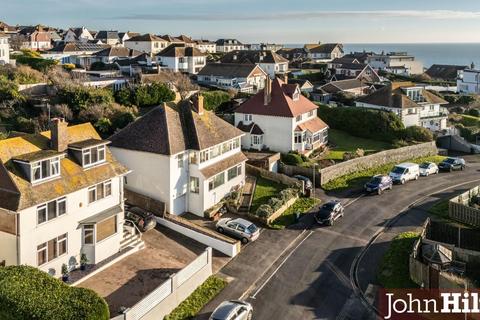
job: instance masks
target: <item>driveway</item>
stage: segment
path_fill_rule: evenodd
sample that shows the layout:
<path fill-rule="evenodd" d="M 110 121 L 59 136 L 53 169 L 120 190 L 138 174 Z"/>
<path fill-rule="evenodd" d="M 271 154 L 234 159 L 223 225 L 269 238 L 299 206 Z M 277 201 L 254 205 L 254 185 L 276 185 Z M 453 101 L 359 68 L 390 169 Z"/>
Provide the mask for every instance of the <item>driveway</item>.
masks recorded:
<path fill-rule="evenodd" d="M 157 228 L 144 233 L 142 237 L 145 243 L 146 248 L 129 256 L 115 264 L 78 285 L 78 286 L 92 289 L 107 300 L 112 317 L 118 313 L 122 307 L 131 307 L 168 279 L 170 275 L 179 271 L 191 262 L 206 249 L 206 246 L 162 226 L 157 226 Z M 229 259 L 221 254 L 214 253 L 214 271 L 222 267 Z"/>

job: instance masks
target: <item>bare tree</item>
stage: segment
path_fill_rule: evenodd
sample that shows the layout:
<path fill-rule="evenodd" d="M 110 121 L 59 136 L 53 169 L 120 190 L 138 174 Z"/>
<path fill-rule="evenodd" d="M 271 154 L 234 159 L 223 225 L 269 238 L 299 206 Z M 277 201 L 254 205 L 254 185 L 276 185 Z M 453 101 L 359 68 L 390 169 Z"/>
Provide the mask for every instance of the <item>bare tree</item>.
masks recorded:
<path fill-rule="evenodd" d="M 51 110 L 52 114 L 56 116 L 58 116 L 70 121 L 71 120 L 73 119 L 73 113 L 71 109 L 65 104 L 62 104 L 58 105 L 54 105 Z"/>
<path fill-rule="evenodd" d="M 24 46 L 25 42 L 29 42 L 28 41 L 27 37 L 21 34 L 14 34 L 16 35 L 12 35 L 9 39 L 9 42 L 10 46 L 14 51 L 18 51 L 24 48 Z"/>

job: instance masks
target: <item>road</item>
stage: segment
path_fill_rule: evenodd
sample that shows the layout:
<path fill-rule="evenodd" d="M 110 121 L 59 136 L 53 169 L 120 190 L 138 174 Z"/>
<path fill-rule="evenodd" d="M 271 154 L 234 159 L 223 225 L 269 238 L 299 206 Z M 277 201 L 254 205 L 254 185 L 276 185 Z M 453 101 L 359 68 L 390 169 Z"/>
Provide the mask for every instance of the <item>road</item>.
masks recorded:
<path fill-rule="evenodd" d="M 254 319 L 374 319 L 374 315 L 366 308 L 355 292 L 352 280 L 352 266 L 357 257 L 376 234 L 383 230 L 388 221 L 402 213 L 407 212 L 378 241 L 371 246 L 359 264 L 358 273 L 360 287 L 367 292 L 371 284 L 375 282 L 375 272 L 382 255 L 387 249 L 391 238 L 397 233 L 405 230 L 418 228 L 426 217 L 426 210 L 422 209 L 430 206 L 441 198 L 449 197 L 480 183 L 480 164 L 475 156 L 466 157 L 469 166 L 464 172 L 445 173 L 420 179 L 401 186 L 395 186 L 393 190 L 385 193 L 381 196 L 367 196 L 348 200 L 349 204 L 345 212 L 345 217 L 332 227 L 319 227 L 314 224 L 312 217 L 295 241 L 255 283 L 242 297 L 254 305 Z M 412 204 L 419 207 L 409 208 Z"/>

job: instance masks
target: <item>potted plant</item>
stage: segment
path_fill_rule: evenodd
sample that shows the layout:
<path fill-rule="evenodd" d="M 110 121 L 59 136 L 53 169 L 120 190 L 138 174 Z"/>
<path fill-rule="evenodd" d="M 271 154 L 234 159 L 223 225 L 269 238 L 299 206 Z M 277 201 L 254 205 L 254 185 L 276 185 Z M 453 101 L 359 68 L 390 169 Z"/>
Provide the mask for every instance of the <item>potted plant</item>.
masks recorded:
<path fill-rule="evenodd" d="M 83 271 L 87 270 L 86 269 L 87 263 L 88 263 L 88 259 L 85 253 L 81 253 L 80 260 L 80 269 Z"/>
<path fill-rule="evenodd" d="M 69 272 L 68 268 L 66 264 L 62 264 L 61 273 L 62 271 L 62 279 L 65 283 L 66 282 L 69 280 Z"/>

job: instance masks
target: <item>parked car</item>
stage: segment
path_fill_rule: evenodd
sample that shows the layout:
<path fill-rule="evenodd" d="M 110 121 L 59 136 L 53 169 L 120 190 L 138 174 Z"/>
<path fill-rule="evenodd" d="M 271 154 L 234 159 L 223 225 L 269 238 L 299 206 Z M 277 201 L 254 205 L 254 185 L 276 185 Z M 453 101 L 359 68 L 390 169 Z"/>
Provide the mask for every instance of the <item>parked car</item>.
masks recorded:
<path fill-rule="evenodd" d="M 253 308 L 251 304 L 247 302 L 236 300 L 231 300 L 229 301 L 225 301 L 220 304 L 214 311 L 211 315 L 209 319 L 212 320 L 251 320 L 253 313 Z"/>
<path fill-rule="evenodd" d="M 125 219 L 130 220 L 138 227 L 141 232 L 145 232 L 152 229 L 156 227 L 156 220 L 154 215 L 150 212 L 144 210 L 138 207 L 129 207 L 125 209 Z"/>
<path fill-rule="evenodd" d="M 243 244 L 245 244 L 251 241 L 255 241 L 259 236 L 260 231 L 258 227 L 250 221 L 240 218 L 235 219 L 229 218 L 224 218 L 217 221 L 216 227 L 218 232 L 227 234 L 235 238 L 240 239 Z"/>
<path fill-rule="evenodd" d="M 312 189 L 313 184 L 312 184 L 311 180 L 307 177 L 300 175 L 295 175 L 294 178 L 305 183 L 305 189 Z"/>
<path fill-rule="evenodd" d="M 396 165 L 390 173 L 389 176 L 392 178 L 393 182 L 404 184 L 408 181 L 412 180 L 416 180 L 419 178 L 420 174 L 420 169 L 418 164 L 410 163 L 401 163 L 403 164 Z"/>
<path fill-rule="evenodd" d="M 465 161 L 463 158 L 453 157 L 449 157 L 444 160 L 438 165 L 439 169 L 445 171 L 464 170 L 466 165 Z"/>
<path fill-rule="evenodd" d="M 314 214 L 315 219 L 319 224 L 332 226 L 337 219 L 344 216 L 344 208 L 342 204 L 337 200 L 333 200 L 335 201 L 330 201 L 321 206 L 318 212 Z"/>
<path fill-rule="evenodd" d="M 423 176 L 428 176 L 431 174 L 438 174 L 439 170 L 438 166 L 434 163 L 430 162 L 425 162 L 419 165 L 420 169 L 420 175 Z"/>
<path fill-rule="evenodd" d="M 370 193 L 375 192 L 380 195 L 383 191 L 387 190 L 391 190 L 393 187 L 393 182 L 392 178 L 386 175 L 376 175 L 367 183 L 364 185 L 366 192 Z"/>

